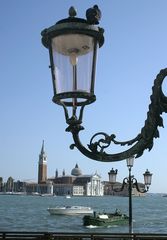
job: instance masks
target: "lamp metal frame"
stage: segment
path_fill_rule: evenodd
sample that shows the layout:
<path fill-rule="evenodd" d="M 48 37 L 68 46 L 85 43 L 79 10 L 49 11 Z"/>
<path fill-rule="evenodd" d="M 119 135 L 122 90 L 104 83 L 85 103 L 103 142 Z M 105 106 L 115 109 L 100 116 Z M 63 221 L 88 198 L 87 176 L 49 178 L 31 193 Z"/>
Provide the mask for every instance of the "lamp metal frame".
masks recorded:
<path fill-rule="evenodd" d="M 163 127 L 162 113 L 167 113 L 167 96 L 165 96 L 162 90 L 162 85 L 164 80 L 167 75 L 167 68 L 161 70 L 155 79 L 152 89 L 152 94 L 150 97 L 151 102 L 149 105 L 149 109 L 147 113 L 147 118 L 141 130 L 137 136 L 132 139 L 125 141 L 117 141 L 115 133 L 109 134 L 102 132 L 95 133 L 91 138 L 89 143 L 85 147 L 80 140 L 80 131 L 84 129 L 82 125 L 83 114 L 85 106 L 95 101 L 96 99 L 93 91 L 92 94 L 77 93 L 78 95 L 74 92 L 57 94 L 54 92 L 53 102 L 57 103 L 63 107 L 67 126 L 66 131 L 72 133 L 74 143 L 70 145 L 71 150 L 75 147 L 83 154 L 87 157 L 94 160 L 106 162 L 113 162 L 123 160 L 133 156 L 136 158 L 140 157 L 146 149 L 151 150 L 153 146 L 154 139 L 159 137 L 159 132 L 158 127 Z M 53 87 L 55 89 L 54 83 L 55 81 L 53 58 L 51 48 L 51 41 L 54 37 L 62 34 L 77 33 L 93 36 L 99 43 L 100 48 L 104 42 L 104 29 L 96 26 L 99 22 L 101 13 L 96 4 L 94 7 L 87 10 L 86 13 L 87 19 L 76 18 L 76 13 L 72 7 L 69 11 L 70 15 L 69 18 L 63 19 L 58 22 L 53 26 L 45 29 L 41 32 L 42 36 L 42 42 L 45 47 L 49 48 L 50 60 L 51 64 L 50 66 L 52 75 Z M 73 98 L 82 97 L 87 99 L 84 103 L 77 106 L 76 108 L 79 109 L 79 113 L 75 108 L 71 117 L 69 115 L 68 107 L 72 105 L 63 103 L 59 100 L 69 96 Z M 111 144 L 122 146 L 126 146 L 128 149 L 119 152 L 114 154 L 108 153 L 106 152 L 107 148 L 111 146 Z"/>

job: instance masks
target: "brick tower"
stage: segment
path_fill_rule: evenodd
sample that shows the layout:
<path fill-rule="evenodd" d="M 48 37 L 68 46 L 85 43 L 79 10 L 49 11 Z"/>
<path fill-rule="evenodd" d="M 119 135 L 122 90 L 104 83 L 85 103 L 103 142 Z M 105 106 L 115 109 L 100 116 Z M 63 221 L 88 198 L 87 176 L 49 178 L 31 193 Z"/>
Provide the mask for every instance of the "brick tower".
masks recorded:
<path fill-rule="evenodd" d="M 46 183 L 47 179 L 47 157 L 44 150 L 44 139 L 43 141 L 41 151 L 39 155 L 38 170 L 38 184 L 42 183 Z"/>

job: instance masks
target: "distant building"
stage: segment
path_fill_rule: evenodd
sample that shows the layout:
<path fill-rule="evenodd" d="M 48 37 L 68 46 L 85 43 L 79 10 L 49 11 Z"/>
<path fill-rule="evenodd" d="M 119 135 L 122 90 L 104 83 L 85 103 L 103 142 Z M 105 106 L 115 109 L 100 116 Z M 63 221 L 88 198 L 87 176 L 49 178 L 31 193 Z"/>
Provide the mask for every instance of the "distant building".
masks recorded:
<path fill-rule="evenodd" d="M 4 191 L 3 190 L 3 179 L 4 178 L 0 177 L 0 192 Z"/>
<path fill-rule="evenodd" d="M 97 174 L 97 171 L 95 174 L 91 176 L 90 180 L 91 181 L 87 183 L 86 186 L 86 195 L 89 196 L 103 196 L 104 194 L 104 187 L 102 183 L 101 184 L 101 179 L 100 175 Z"/>
<path fill-rule="evenodd" d="M 5 190 L 7 192 L 13 192 L 14 188 L 14 179 L 10 176 L 7 181 L 6 183 Z"/>
<path fill-rule="evenodd" d="M 90 175 L 83 175 L 81 170 L 77 163 L 75 166 L 71 171 L 71 175 L 67 175 L 65 171 L 65 169 L 63 169 L 62 174 L 63 175 L 59 176 L 58 171 L 58 169 L 56 169 L 55 176 L 51 178 L 47 178 L 47 156 L 45 152 L 44 146 L 44 142 L 43 140 L 41 151 L 39 155 L 38 170 L 38 183 L 32 182 L 30 182 L 25 184 L 26 192 L 29 194 L 48 194 L 63 195 L 84 196 L 102 196 L 104 193 L 104 187 L 102 183 L 101 182 L 101 178 L 97 173 Z"/>
<path fill-rule="evenodd" d="M 44 150 L 44 142 L 43 140 L 41 151 L 39 155 L 38 170 L 38 184 L 46 183 L 47 179 L 47 157 Z"/>
<path fill-rule="evenodd" d="M 61 177 L 58 174 L 58 170 L 56 170 L 56 174 L 54 178 L 50 178 L 50 179 L 53 183 L 53 190 L 54 194 L 59 195 L 64 195 L 83 196 L 102 196 L 103 194 L 103 185 L 101 182 L 101 178 L 97 173 L 90 175 L 83 175 L 81 170 L 78 165 L 77 163 L 74 168 L 71 171 L 71 175 L 65 175 L 63 169 L 63 173 Z"/>
<path fill-rule="evenodd" d="M 111 170 L 109 173 L 109 181 L 101 181 L 101 176 L 96 172 L 90 175 L 84 175 L 81 170 L 77 163 L 71 171 L 71 175 L 67 175 L 64 168 L 60 176 L 57 168 L 55 172 L 55 176 L 51 178 L 47 178 L 47 156 L 45 152 L 44 146 L 44 142 L 43 140 L 41 150 L 39 155 L 38 168 L 38 182 L 27 181 L 23 182 L 19 181 L 19 180 L 15 182 L 13 178 L 11 177 L 8 178 L 7 182 L 3 183 L 3 179 L 4 178 L 0 177 L 0 192 L 21 192 L 29 194 L 44 194 L 59 195 L 64 196 L 62 195 L 83 196 L 101 196 L 105 195 L 128 196 L 128 185 L 126 185 L 123 191 L 118 191 L 121 189 L 122 183 L 118 182 L 114 183 L 114 185 L 111 181 L 111 175 L 110 177 Z M 137 196 L 143 196 L 144 194 L 137 192 L 136 188 L 132 188 L 132 195 Z M 138 182 L 140 188 L 144 190 L 144 184 Z"/>
<path fill-rule="evenodd" d="M 14 191 L 15 192 L 25 192 L 26 191 L 25 186 L 25 182 L 19 181 L 19 180 L 15 182 L 14 182 L 13 186 L 14 184 L 14 189 L 13 187 Z"/>

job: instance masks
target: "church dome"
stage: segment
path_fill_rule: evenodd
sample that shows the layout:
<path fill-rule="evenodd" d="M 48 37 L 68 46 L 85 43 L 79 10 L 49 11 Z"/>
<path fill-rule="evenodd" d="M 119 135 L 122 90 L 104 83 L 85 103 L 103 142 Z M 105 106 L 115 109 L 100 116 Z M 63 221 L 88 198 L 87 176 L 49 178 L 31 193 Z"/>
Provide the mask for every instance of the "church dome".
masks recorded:
<path fill-rule="evenodd" d="M 78 167 L 78 163 L 77 165 L 76 163 L 75 168 L 72 169 L 71 174 L 71 175 L 76 176 L 82 175 L 81 169 Z"/>

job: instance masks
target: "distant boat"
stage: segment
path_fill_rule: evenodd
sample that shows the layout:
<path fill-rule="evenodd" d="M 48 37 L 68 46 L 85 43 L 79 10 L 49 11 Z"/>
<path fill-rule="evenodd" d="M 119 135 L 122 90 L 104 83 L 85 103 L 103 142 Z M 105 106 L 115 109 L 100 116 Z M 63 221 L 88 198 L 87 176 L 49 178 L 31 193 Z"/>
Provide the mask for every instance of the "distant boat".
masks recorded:
<path fill-rule="evenodd" d="M 71 195 L 66 195 L 65 198 L 71 198 Z"/>
<path fill-rule="evenodd" d="M 163 194 L 165 195 L 162 195 L 162 197 L 167 197 L 167 194 Z"/>
<path fill-rule="evenodd" d="M 39 196 L 41 195 L 37 192 L 33 192 L 31 193 L 30 194 L 30 195 L 35 196 Z"/>
<path fill-rule="evenodd" d="M 118 225 L 128 223 L 128 221 L 129 217 L 127 215 L 123 214 L 119 211 L 119 213 L 116 209 L 115 213 L 110 213 L 96 214 L 96 212 L 93 213 L 95 214 L 91 216 L 89 215 L 85 215 L 83 218 L 83 225 L 88 227 L 89 226 L 107 226 Z"/>
<path fill-rule="evenodd" d="M 92 214 L 93 212 L 93 211 L 90 207 L 80 206 L 62 206 L 64 207 L 56 206 L 58 207 L 48 208 L 47 211 L 52 215 L 70 215 L 85 214 Z"/>
<path fill-rule="evenodd" d="M 45 193 L 47 194 L 40 194 L 40 196 L 44 197 L 48 197 L 52 196 L 53 197 L 55 195 L 48 193 L 49 194 Z"/>

